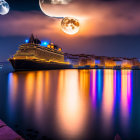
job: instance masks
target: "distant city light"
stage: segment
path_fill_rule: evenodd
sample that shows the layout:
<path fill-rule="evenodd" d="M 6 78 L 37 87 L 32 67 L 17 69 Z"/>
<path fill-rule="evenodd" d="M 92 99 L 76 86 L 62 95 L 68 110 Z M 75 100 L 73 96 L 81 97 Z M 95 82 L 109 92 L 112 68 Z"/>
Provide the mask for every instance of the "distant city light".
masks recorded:
<path fill-rule="evenodd" d="M 27 39 L 26 38 L 25 43 L 29 43 L 29 40 Z"/>
<path fill-rule="evenodd" d="M 100 60 L 95 60 L 95 64 L 100 64 Z"/>
<path fill-rule="evenodd" d="M 50 43 L 50 41 L 41 41 L 41 46 L 43 46 L 47 47 Z"/>

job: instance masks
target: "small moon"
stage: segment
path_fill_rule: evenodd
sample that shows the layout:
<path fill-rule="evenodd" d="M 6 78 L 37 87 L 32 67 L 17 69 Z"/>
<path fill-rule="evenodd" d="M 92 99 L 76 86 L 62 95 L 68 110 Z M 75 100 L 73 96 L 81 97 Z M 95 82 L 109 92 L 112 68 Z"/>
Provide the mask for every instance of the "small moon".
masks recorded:
<path fill-rule="evenodd" d="M 78 33 L 80 28 L 80 24 L 78 20 L 70 17 L 67 17 L 63 19 L 61 23 L 61 27 L 62 31 L 68 34 L 72 35 Z"/>
<path fill-rule="evenodd" d="M 5 15 L 9 12 L 10 8 L 8 3 L 4 0 L 0 0 L 0 13 L 1 15 Z"/>
<path fill-rule="evenodd" d="M 60 10 L 61 8 L 62 10 L 64 6 L 66 9 L 67 4 L 68 6 L 69 4 L 72 0 L 39 0 L 39 5 L 42 12 L 46 15 L 52 17 L 63 17 L 63 15 L 64 11 L 63 14 Z"/>

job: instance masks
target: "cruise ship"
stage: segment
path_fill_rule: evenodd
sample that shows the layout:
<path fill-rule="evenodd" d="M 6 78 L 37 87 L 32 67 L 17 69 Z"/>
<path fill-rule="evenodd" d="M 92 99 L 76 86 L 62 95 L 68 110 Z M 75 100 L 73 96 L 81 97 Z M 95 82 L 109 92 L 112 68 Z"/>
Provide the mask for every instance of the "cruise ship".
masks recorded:
<path fill-rule="evenodd" d="M 16 53 L 12 58 L 9 58 L 9 60 L 13 67 L 16 71 L 27 70 L 41 70 L 58 69 L 67 69 L 72 68 L 72 65 L 64 61 L 64 54 L 62 50 L 63 49 L 58 47 L 52 43 L 50 43 L 45 47 L 41 45 L 41 41 L 39 39 L 35 38 L 33 34 L 32 34 L 28 42 L 24 44 L 20 45 L 19 49 Z"/>

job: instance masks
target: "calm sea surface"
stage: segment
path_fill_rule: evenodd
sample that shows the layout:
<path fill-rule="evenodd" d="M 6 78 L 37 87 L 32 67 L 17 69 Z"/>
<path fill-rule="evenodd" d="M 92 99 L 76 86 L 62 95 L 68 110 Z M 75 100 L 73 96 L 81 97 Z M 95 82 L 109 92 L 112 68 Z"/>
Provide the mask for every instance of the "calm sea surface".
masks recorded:
<path fill-rule="evenodd" d="M 116 134 L 119 134 L 123 140 L 140 140 L 140 71 L 122 70 L 121 71 L 117 70 L 63 70 L 28 72 L 10 72 L 11 70 L 5 66 L 0 72 L 0 118 L 21 135 L 28 140 L 29 139 L 48 139 L 85 140 L 92 139 L 96 140 L 113 139 Z"/>

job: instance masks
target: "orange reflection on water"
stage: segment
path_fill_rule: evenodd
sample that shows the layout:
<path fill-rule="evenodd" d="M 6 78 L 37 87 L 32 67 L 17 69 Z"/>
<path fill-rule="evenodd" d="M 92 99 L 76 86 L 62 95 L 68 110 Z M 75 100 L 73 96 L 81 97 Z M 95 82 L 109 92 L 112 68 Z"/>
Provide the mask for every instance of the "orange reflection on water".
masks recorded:
<path fill-rule="evenodd" d="M 24 96 L 25 100 L 23 101 L 25 101 L 26 109 L 28 109 L 31 105 L 31 104 L 33 101 L 34 94 L 35 84 L 35 73 L 34 72 L 31 72 L 27 73 L 27 74 L 25 78 L 25 95 Z"/>
<path fill-rule="evenodd" d="M 83 129 L 84 131 L 85 126 L 86 110 L 87 110 L 81 95 L 80 96 L 78 72 L 77 70 L 67 70 L 63 72 L 61 70 L 59 77 L 59 85 L 57 101 L 57 126 L 60 134 L 64 136 L 70 136 L 70 137 L 82 135 Z"/>
<path fill-rule="evenodd" d="M 47 71 L 45 71 L 45 77 L 44 90 L 44 100 L 48 106 L 49 101 L 49 97 L 50 87 L 51 86 L 50 81 L 50 73 Z"/>
<path fill-rule="evenodd" d="M 8 98 L 9 96 L 9 101 L 11 106 L 14 106 L 17 99 L 18 93 L 18 77 L 16 73 L 10 73 L 9 76 L 9 94 Z"/>
<path fill-rule="evenodd" d="M 36 76 L 35 91 L 35 99 L 34 103 L 35 107 L 35 114 L 36 112 L 35 116 L 37 119 L 37 120 L 41 121 L 41 119 L 43 111 L 42 108 L 43 110 L 43 84 L 44 86 L 43 79 L 43 72 L 41 71 L 39 71 L 35 74 L 38 74 Z"/>
<path fill-rule="evenodd" d="M 102 106 L 103 112 L 104 121 L 103 119 L 104 123 L 104 131 L 108 131 L 108 133 L 111 129 L 112 119 L 113 113 L 114 97 L 114 92 L 113 94 L 114 89 L 113 86 L 114 88 L 113 81 L 114 83 L 113 78 L 113 70 L 104 70 L 104 80 L 103 95 L 103 102 Z"/>
<path fill-rule="evenodd" d="M 8 111 L 9 115 L 8 113 L 9 120 L 13 121 L 14 117 L 15 117 L 14 114 L 16 111 L 15 107 L 16 107 L 18 101 L 17 100 L 19 96 L 18 93 L 18 84 L 19 80 L 18 82 L 18 77 L 16 73 L 10 73 L 8 76 Z"/>
<path fill-rule="evenodd" d="M 79 71 L 79 80 L 80 86 L 79 84 L 80 88 L 80 92 L 82 96 L 86 95 L 88 98 L 89 96 L 90 82 L 90 71 L 88 70 L 83 70 Z"/>

